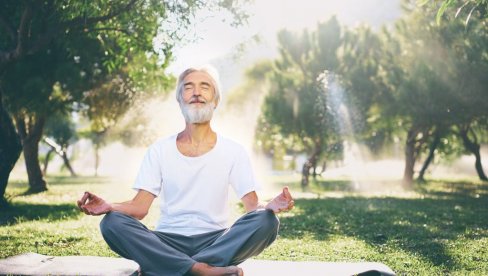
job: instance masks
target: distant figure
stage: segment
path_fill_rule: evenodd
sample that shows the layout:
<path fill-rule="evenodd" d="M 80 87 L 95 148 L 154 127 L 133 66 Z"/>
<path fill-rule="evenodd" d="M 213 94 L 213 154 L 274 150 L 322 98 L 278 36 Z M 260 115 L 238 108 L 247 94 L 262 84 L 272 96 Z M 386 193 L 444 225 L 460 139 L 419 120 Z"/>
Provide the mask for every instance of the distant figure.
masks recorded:
<path fill-rule="evenodd" d="M 148 148 L 133 188 L 138 191 L 132 200 L 120 203 L 110 203 L 87 191 L 77 203 L 81 211 L 89 215 L 97 215 L 106 214 L 100 225 L 102 235 L 112 250 L 124 257 L 138 263 L 144 275 L 243 275 L 242 269 L 236 266 L 251 257 L 259 254 L 275 240 L 278 230 L 279 222 L 275 214 L 292 209 L 295 204 L 287 187 L 277 196 L 266 204 L 259 203 L 256 191 L 258 186 L 254 176 L 248 155 L 242 146 L 214 132 L 210 124 L 214 110 L 220 102 L 220 91 L 217 73 L 212 67 L 188 68 L 178 78 L 176 97 L 186 122 L 185 128 L 182 132 L 159 140 Z M 228 194 L 230 186 L 242 202 L 247 213 L 240 218 L 230 227 L 226 225 L 229 213 Z M 153 200 L 161 194 L 161 216 L 154 232 L 138 221 L 146 217 Z"/>

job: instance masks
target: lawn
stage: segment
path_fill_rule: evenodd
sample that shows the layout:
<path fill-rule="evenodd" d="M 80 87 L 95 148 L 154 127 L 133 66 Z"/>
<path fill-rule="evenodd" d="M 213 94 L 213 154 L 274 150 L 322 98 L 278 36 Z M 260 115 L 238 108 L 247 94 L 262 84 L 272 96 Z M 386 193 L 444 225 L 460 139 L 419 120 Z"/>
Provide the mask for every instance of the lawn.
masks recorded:
<path fill-rule="evenodd" d="M 354 262 L 363 261 L 382 262 L 399 274 L 444 275 L 488 275 L 488 185 L 472 179 L 464 181 L 432 180 L 424 184 L 417 184 L 414 191 L 403 193 L 355 193 L 350 191 L 350 182 L 345 180 L 322 180 L 315 182 L 308 192 L 299 192 L 297 178 L 277 178 L 273 180 L 276 186 L 289 185 L 296 193 L 296 207 L 292 212 L 280 215 L 281 225 L 280 235 L 276 242 L 257 258 L 262 259 L 303 261 Z M 34 195 L 21 195 L 26 188 L 25 181 L 11 181 L 6 192 L 11 198 L 12 208 L 0 212 L 0 259 L 29 251 L 49 255 L 82 255 L 115 256 L 105 244 L 98 230 L 99 217 L 85 216 L 76 209 L 75 202 L 86 189 L 101 195 L 112 201 L 125 200 L 133 194 L 128 182 L 105 178 L 78 177 L 74 178 L 60 176 L 48 178 L 49 191 Z M 152 227 L 157 219 L 157 208 L 153 208 L 144 222 Z"/>

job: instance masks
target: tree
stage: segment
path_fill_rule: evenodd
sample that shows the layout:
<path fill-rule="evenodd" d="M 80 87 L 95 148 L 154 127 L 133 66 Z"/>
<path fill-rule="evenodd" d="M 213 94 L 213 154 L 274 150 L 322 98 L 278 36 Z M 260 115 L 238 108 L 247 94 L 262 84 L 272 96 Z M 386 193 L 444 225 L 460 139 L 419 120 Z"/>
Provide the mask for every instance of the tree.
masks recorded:
<path fill-rule="evenodd" d="M 438 26 L 431 17 L 435 10 L 427 8 L 423 11 L 415 10 L 409 11 L 408 16 L 398 22 L 394 33 L 384 30 L 380 44 L 384 50 L 379 56 L 376 51 L 376 46 L 371 47 L 361 59 L 357 50 L 351 52 L 345 45 L 344 54 L 345 68 L 343 76 L 354 99 L 358 100 L 365 108 L 367 121 L 372 122 L 371 117 L 382 121 L 383 131 L 393 132 L 399 129 L 405 132 L 405 167 L 403 180 L 406 187 L 411 187 L 413 180 L 415 163 L 425 151 L 430 152 L 422 170 L 421 179 L 442 137 L 448 134 L 451 127 L 486 117 L 486 107 L 482 103 L 486 102 L 486 89 L 482 87 L 486 80 L 486 60 L 483 55 L 486 38 L 483 31 L 474 31 L 485 27 L 475 17 L 471 19 L 471 31 L 466 33 L 464 26 L 457 20 Z M 361 45 L 361 34 L 359 37 L 352 39 L 353 43 Z M 393 120 L 395 127 L 387 130 Z"/>
<path fill-rule="evenodd" d="M 336 18 L 332 18 L 328 21 L 318 25 L 316 32 L 311 33 L 307 31 L 297 35 L 287 31 L 282 31 L 277 35 L 280 47 L 280 57 L 275 61 L 272 72 L 269 77 L 270 88 L 264 100 L 260 125 L 257 135 L 280 140 L 299 141 L 308 157 L 302 169 L 302 187 L 308 187 L 310 170 L 316 166 L 322 154 L 340 150 L 341 139 L 337 134 L 337 124 L 333 117 L 333 110 L 328 107 L 328 96 L 331 81 L 337 81 L 327 71 L 335 71 L 338 65 L 337 50 L 341 42 L 341 29 Z"/>
<path fill-rule="evenodd" d="M 43 175 L 46 175 L 48 163 L 50 160 L 50 154 L 55 153 L 62 158 L 64 165 L 69 171 L 72 176 L 76 176 L 74 169 L 71 164 L 68 155 L 68 149 L 70 145 L 77 141 L 78 138 L 75 125 L 71 117 L 71 114 L 57 114 L 54 116 L 52 116 L 47 120 L 45 130 L 45 136 L 43 140 L 50 148 L 50 149 L 46 155 L 44 165 L 43 171 Z"/>
<path fill-rule="evenodd" d="M 103 67 L 93 65 L 105 60 L 103 49 L 95 38 L 83 36 L 78 36 L 61 41 L 54 41 L 48 46 L 47 50 L 23 57 L 15 63 L 11 64 L 1 78 L 1 84 L 4 88 L 5 104 L 15 119 L 15 124 L 22 141 L 25 162 L 29 180 L 29 192 L 38 192 L 46 190 L 47 186 L 41 171 L 38 158 L 38 146 L 47 119 L 54 114 L 69 113 L 73 108 L 74 103 L 82 100 L 83 91 L 91 87 L 100 85 L 108 73 Z M 46 68 L 45 64 L 50 64 Z"/>
<path fill-rule="evenodd" d="M 367 26 L 363 25 L 351 30 L 346 30 L 341 48 L 340 65 L 338 72 L 342 81 L 342 85 L 345 91 L 345 103 L 349 109 L 351 118 L 354 137 L 358 142 L 363 143 L 374 153 L 379 154 L 383 148 L 394 140 L 394 136 L 399 135 L 400 129 L 396 123 L 397 117 L 393 116 L 383 116 L 387 114 L 382 114 L 382 105 L 393 101 L 382 78 L 383 69 L 382 63 L 391 58 L 385 50 L 386 45 L 380 35 L 374 32 Z"/>
<path fill-rule="evenodd" d="M 434 99 L 444 104 L 443 108 L 447 111 L 446 116 L 437 120 L 436 127 L 445 135 L 456 133 L 468 152 L 476 156 L 475 167 L 481 181 L 486 179 L 481 163 L 481 157 L 479 153 L 480 141 L 479 137 L 483 137 L 486 132 L 487 102 L 488 98 L 486 91 L 488 68 L 488 61 L 486 57 L 488 42 L 486 19 L 486 2 L 483 7 L 481 1 L 465 1 L 461 7 L 454 7 L 460 2 L 456 1 L 449 1 L 450 3 L 444 2 L 441 12 L 452 13 L 457 9 L 456 16 L 443 23 L 443 24 L 431 27 L 435 32 L 433 37 L 441 47 L 437 47 L 436 63 L 441 64 L 436 70 L 445 76 L 443 80 L 449 87 L 449 93 L 442 98 Z M 457 17 L 466 5 L 473 5 L 466 20 Z M 433 14 L 427 7 L 423 12 L 427 14 Z M 433 142 L 431 150 L 436 143 L 437 137 Z M 442 150 L 451 150 L 443 146 Z M 452 147 L 456 143 L 448 143 Z M 424 175 L 420 174 L 419 178 Z"/>

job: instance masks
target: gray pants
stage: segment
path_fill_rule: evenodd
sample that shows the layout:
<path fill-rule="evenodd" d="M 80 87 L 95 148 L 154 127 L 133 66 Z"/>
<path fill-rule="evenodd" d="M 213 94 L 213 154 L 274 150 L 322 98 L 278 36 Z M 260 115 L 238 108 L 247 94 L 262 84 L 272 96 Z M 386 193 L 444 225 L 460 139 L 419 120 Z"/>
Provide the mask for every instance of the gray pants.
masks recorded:
<path fill-rule="evenodd" d="M 275 240 L 278 231 L 279 221 L 273 212 L 269 210 L 257 210 L 246 214 L 237 220 L 230 228 L 192 236 L 187 236 L 150 230 L 139 221 L 127 215 L 117 212 L 107 213 L 100 224 L 102 234 L 111 249 L 123 257 L 133 260 L 139 264 L 145 275 L 185 275 L 196 262 L 201 262 L 214 266 L 226 266 L 239 264 L 251 257 L 259 254 Z"/>

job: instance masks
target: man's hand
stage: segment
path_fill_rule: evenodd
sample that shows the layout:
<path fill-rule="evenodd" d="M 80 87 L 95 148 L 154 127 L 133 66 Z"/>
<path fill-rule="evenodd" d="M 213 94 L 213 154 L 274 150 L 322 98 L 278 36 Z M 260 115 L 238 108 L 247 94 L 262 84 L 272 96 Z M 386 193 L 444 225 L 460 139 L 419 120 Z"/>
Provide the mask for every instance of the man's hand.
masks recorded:
<path fill-rule="evenodd" d="M 283 211 L 287 211 L 292 209 L 294 205 L 294 201 L 288 189 L 288 187 L 284 187 L 282 193 L 281 193 L 272 200 L 266 204 L 265 208 L 271 210 L 275 213 L 279 213 Z"/>
<path fill-rule="evenodd" d="M 81 211 L 88 215 L 101 215 L 107 213 L 112 210 L 111 209 L 111 205 L 101 198 L 89 192 L 85 192 L 81 200 L 78 200 L 77 203 L 78 206 Z"/>

